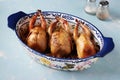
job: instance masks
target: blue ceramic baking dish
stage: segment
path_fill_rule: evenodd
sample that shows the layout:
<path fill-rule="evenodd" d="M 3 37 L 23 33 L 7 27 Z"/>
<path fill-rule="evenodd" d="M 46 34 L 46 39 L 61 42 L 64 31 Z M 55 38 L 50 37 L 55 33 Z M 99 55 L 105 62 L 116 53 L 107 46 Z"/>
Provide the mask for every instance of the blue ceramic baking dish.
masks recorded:
<path fill-rule="evenodd" d="M 97 59 L 100 58 L 104 57 L 106 55 L 112 51 L 114 47 L 114 43 L 112 38 L 108 37 L 104 37 L 103 35 L 94 25 L 87 21 L 83 19 L 73 15 L 65 13 L 52 11 L 44 11 L 42 12 L 46 20 L 49 19 L 49 20 L 52 19 L 52 20 L 55 19 L 55 16 L 59 16 L 66 19 L 68 21 L 72 23 L 75 23 L 75 19 L 77 19 L 83 22 L 88 25 L 88 26 L 92 32 L 100 47 L 100 51 L 98 52 L 94 55 L 87 58 L 79 59 L 67 59 L 57 58 L 46 55 L 43 53 L 38 52 L 32 49 L 25 44 L 23 40 L 24 40 L 25 32 L 27 31 L 26 24 L 27 26 L 31 17 L 34 13 L 35 12 L 28 14 L 27 14 L 21 11 L 18 12 L 13 14 L 11 14 L 8 18 L 8 27 L 14 30 L 19 41 L 28 52 L 29 56 L 30 56 L 37 62 L 52 68 L 60 70 L 65 70 L 74 71 L 86 69 L 91 66 L 92 63 L 96 62 Z M 39 21 L 39 18 L 38 19 Z"/>

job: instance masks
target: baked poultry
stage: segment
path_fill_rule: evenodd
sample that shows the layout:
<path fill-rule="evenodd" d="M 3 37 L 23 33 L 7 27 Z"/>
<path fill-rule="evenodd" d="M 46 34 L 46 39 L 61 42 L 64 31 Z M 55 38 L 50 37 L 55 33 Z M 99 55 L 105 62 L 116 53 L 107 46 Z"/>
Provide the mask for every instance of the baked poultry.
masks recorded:
<path fill-rule="evenodd" d="M 95 54 L 96 54 L 95 42 L 93 36 L 93 35 L 87 25 L 82 22 L 81 22 L 76 19 L 76 23 L 77 21 L 76 26 L 77 27 L 75 27 L 73 32 L 73 36 L 76 46 L 76 47 L 78 58 L 86 58 Z M 79 25 L 80 26 L 82 30 L 81 31 L 79 34 L 78 29 Z"/>
<path fill-rule="evenodd" d="M 50 42 L 49 40 L 50 45 L 49 43 L 51 54 L 53 57 L 62 58 L 63 58 L 67 56 L 71 53 L 72 49 L 72 41 L 69 30 L 69 26 L 68 22 L 64 19 L 59 17 L 56 17 L 56 21 L 50 24 L 50 25 L 48 29 L 48 33 L 50 37 Z"/>
<path fill-rule="evenodd" d="M 33 49 L 38 51 L 43 52 L 46 50 L 47 46 L 47 41 L 46 26 L 46 21 L 43 16 L 40 10 L 38 10 L 31 18 L 29 24 L 29 33 L 27 37 L 27 45 Z M 35 25 L 35 24 L 37 17 L 40 17 L 40 25 Z"/>

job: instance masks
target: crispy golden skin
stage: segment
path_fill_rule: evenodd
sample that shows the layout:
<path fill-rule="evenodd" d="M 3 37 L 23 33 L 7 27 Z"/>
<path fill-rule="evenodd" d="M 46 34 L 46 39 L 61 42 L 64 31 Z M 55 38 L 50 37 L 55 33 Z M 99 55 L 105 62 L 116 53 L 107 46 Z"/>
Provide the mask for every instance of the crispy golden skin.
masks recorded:
<path fill-rule="evenodd" d="M 72 42 L 71 37 L 69 31 L 69 26 L 68 22 L 64 19 L 59 17 L 55 18 L 57 19 L 55 22 L 51 23 L 48 29 L 48 32 L 50 36 L 50 49 L 52 56 L 62 58 L 60 57 L 64 57 L 70 54 L 72 49 L 72 44 L 71 40 Z M 58 30 L 58 25 L 57 27 L 58 21 L 61 25 L 59 28 Z"/>
<path fill-rule="evenodd" d="M 77 24 L 75 28 L 74 29 L 73 35 L 76 46 L 76 47 L 78 58 L 86 58 L 95 54 L 96 54 L 95 43 L 94 39 L 91 37 L 93 37 L 91 32 L 86 24 L 83 23 L 78 21 L 79 20 L 76 20 Z M 82 29 L 82 32 L 80 33 L 78 33 L 78 29 L 79 25 Z"/>
<path fill-rule="evenodd" d="M 40 10 L 38 10 L 35 15 L 33 15 L 30 21 L 29 26 L 29 33 L 27 37 L 27 45 L 33 49 L 38 50 L 36 51 L 44 52 L 46 50 L 47 46 L 47 41 L 46 26 L 46 22 L 43 16 L 44 15 L 42 15 Z M 36 20 L 38 16 L 40 17 L 41 25 L 35 26 L 34 25 Z"/>

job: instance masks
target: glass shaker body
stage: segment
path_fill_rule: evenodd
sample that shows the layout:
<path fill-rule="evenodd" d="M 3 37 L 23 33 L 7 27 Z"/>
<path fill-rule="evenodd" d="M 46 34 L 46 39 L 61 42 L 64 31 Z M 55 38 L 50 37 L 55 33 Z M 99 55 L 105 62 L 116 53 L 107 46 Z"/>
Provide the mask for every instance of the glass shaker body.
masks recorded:
<path fill-rule="evenodd" d="M 99 5 L 96 12 L 97 19 L 98 18 L 101 20 L 105 20 L 109 18 L 109 12 L 108 8 L 109 6 L 109 2 L 107 1 L 101 1 L 99 4 Z"/>
<path fill-rule="evenodd" d="M 86 5 L 84 9 L 86 13 L 95 15 L 96 13 L 96 6 L 97 8 L 96 4 L 96 0 L 87 0 L 87 1 Z"/>

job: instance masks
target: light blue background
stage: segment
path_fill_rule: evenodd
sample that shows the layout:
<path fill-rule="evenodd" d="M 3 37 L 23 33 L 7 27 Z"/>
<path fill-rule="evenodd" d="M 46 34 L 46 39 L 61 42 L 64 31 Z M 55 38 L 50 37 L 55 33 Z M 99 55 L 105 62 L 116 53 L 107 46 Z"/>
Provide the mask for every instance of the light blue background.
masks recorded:
<path fill-rule="evenodd" d="M 119 10 L 120 4 L 120 0 L 109 0 L 110 3 L 109 8 L 111 16 L 111 20 L 109 21 L 102 21 L 96 18 L 96 16 L 86 14 L 84 11 L 84 7 L 86 2 L 86 0 L 0 0 L 0 80 L 119 80 L 120 76 L 120 51 L 120 8 Z M 93 24 L 102 32 L 104 36 L 108 37 L 112 37 L 114 41 L 115 45 L 115 49 L 103 58 L 101 58 L 90 68 L 86 70 L 82 71 L 72 72 L 62 71 L 58 71 L 44 66 L 33 61 L 26 53 L 24 49 L 20 43 L 19 42 L 16 36 L 14 31 L 8 28 L 7 23 L 7 19 L 10 14 L 15 13 L 19 11 L 24 11 L 25 13 L 29 13 L 34 12 L 38 9 L 40 9 L 44 11 L 57 11 L 71 14 L 82 18 L 85 19 Z M 97 5 L 98 3 L 101 0 L 97 0 Z"/>

